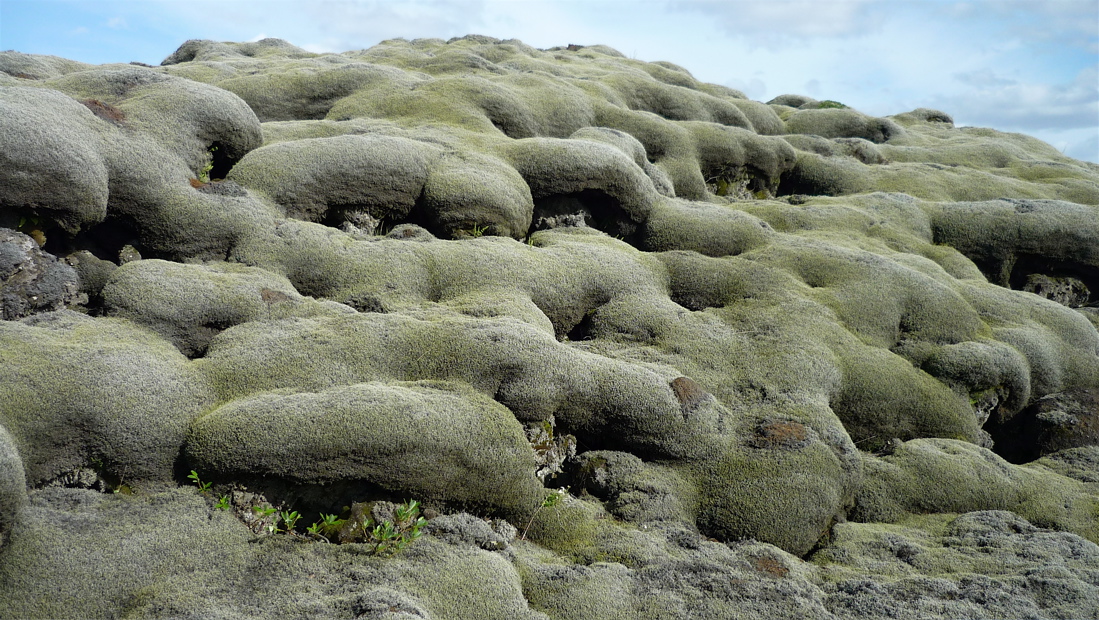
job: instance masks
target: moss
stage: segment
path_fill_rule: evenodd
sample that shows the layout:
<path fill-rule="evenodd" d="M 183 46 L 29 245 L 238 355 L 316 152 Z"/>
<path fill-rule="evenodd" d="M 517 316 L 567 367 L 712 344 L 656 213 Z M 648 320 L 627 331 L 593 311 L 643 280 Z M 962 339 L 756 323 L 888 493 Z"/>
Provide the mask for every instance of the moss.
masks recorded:
<path fill-rule="evenodd" d="M 600 528 L 611 526 L 600 523 L 598 519 L 606 519 L 606 514 L 599 503 L 586 502 L 569 496 L 552 507 L 538 509 L 520 532 L 525 532 L 527 539 L 566 557 L 576 557 L 595 553 L 596 537 Z"/>
<path fill-rule="evenodd" d="M 943 347 L 930 356 L 921 366 L 926 372 L 970 397 L 971 404 L 990 398 L 995 399 L 998 420 L 1006 420 L 1030 401 L 1030 369 L 1025 357 L 1015 348 L 1003 343 L 994 341 L 970 341 Z"/>
<path fill-rule="evenodd" d="M 1038 465 L 1022 466 L 1010 464 L 986 449 L 971 444 L 945 439 L 920 439 L 903 443 L 891 456 L 865 456 L 865 486 L 858 494 L 852 518 L 859 521 L 896 521 L 911 513 L 958 513 L 977 510 L 1010 510 L 1039 526 L 1072 532 L 1095 542 L 1099 537 L 1096 516 L 1099 504 L 1080 482 L 1064 477 Z"/>
<path fill-rule="evenodd" d="M 0 547 L 2 547 L 19 511 L 26 502 L 26 479 L 21 458 L 15 444 L 14 438 L 0 425 Z"/>
<path fill-rule="evenodd" d="M 0 614 L 15 617 L 70 617 L 77 607 L 84 616 L 161 617 L 165 616 L 238 617 L 278 614 L 316 617 L 346 615 L 381 608 L 441 617 L 535 619 L 524 599 L 517 571 L 500 554 L 447 544 L 426 536 L 396 558 L 378 558 L 363 553 L 356 545 L 305 544 L 282 537 L 254 538 L 246 527 L 227 513 L 212 510 L 192 489 L 175 489 L 146 495 L 122 496 L 67 489 L 40 491 L 22 515 L 17 536 L 0 553 Z M 65 585 L 59 593 L 46 593 L 40 574 L 54 575 L 53 583 Z M 353 591 L 330 584 L 359 583 Z"/>
<path fill-rule="evenodd" d="M 284 277 L 259 269 L 232 263 L 212 263 L 205 265 L 186 265 L 154 259 L 130 262 L 114 271 L 101 292 L 107 312 L 113 316 L 124 317 L 158 332 L 191 358 L 204 353 L 210 339 L 219 332 L 236 324 L 257 320 L 316 314 L 338 314 L 340 310 L 302 298 Z"/>
<path fill-rule="evenodd" d="M 442 154 L 438 148 L 411 140 L 378 136 L 339 136 L 286 142 L 258 149 L 251 153 L 232 170 L 229 179 L 249 188 L 259 191 L 284 209 L 289 216 L 310 221 L 341 223 L 341 210 L 366 210 L 377 218 L 406 219 L 427 183 L 429 165 Z M 303 160 L 311 163 L 306 168 L 296 164 Z"/>
<path fill-rule="evenodd" d="M 595 466 L 592 499 L 537 517 L 540 537 L 590 570 L 531 552 L 562 569 L 529 567 L 521 582 L 540 607 L 563 615 L 728 616 L 757 614 L 756 601 L 798 601 L 797 612 L 828 613 L 796 562 L 764 544 L 712 545 L 693 536 L 695 526 L 727 539 L 754 537 L 803 554 L 840 520 L 857 492 L 885 518 L 978 505 L 1010 506 L 1085 531 L 1094 521 L 1076 495 L 1037 496 L 1028 477 L 1019 496 L 964 445 L 934 458 L 872 459 L 857 450 L 895 447 L 894 438 L 937 437 L 981 441 L 985 416 L 1008 416 L 1042 393 L 1090 388 L 1099 370 L 1097 334 L 1081 313 L 1003 287 L 1034 270 L 1086 279 L 1092 268 L 1092 207 L 1021 199 L 1039 197 L 1092 201 L 1096 170 L 1030 138 L 954 126 L 932 110 L 881 120 L 792 95 L 761 105 L 730 89 L 699 83 L 680 67 L 631 60 L 601 45 L 540 51 L 516 42 L 475 36 L 458 39 L 391 40 L 367 50 L 317 56 L 275 40 L 243 44 L 188 42 L 159 69 L 112 67 L 76 72 L 50 61 L 0 55 L 0 66 L 45 72 L 49 81 L 9 77 L 16 118 L 32 99 L 60 120 L 58 151 L 104 163 L 79 188 L 111 187 L 110 219 L 22 185 L 14 213 L 28 212 L 32 203 L 154 258 L 119 268 L 106 292 L 108 308 L 177 341 L 205 333 L 207 357 L 187 361 L 158 336 L 119 320 L 65 318 L 52 336 L 44 323 L 4 326 L 0 379 L 17 389 L 0 416 L 33 485 L 99 459 L 110 473 L 167 479 L 185 440 L 192 460 L 225 484 L 262 479 L 317 502 L 343 494 L 420 494 L 444 503 L 529 520 L 543 492 L 522 426 L 548 424 L 594 454 L 627 455 Z M 240 613 L 346 617 L 385 603 L 409 614 L 524 616 L 519 579 L 505 558 L 474 549 L 436 546 L 388 566 L 281 539 L 239 561 L 261 565 L 271 592 L 307 588 L 295 602 L 224 588 L 212 601 L 250 597 Z M 194 599 L 202 587 L 158 582 L 133 593 L 128 614 L 230 614 Z M 125 132 L 70 98 L 96 100 L 125 114 Z M 942 468 L 962 499 L 904 471 Z M 215 146 L 211 172 L 241 182 L 191 187 Z M 394 234 L 376 237 L 347 226 L 370 216 Z M 547 599 L 563 582 L 584 590 L 575 603 Z M 565 217 L 586 226 L 536 231 L 538 220 Z M 356 593 L 323 591 L 324 583 L 370 584 Z M 964 205 L 953 200 L 1004 196 L 1015 200 Z M 921 592 L 914 580 L 895 587 L 898 598 Z M 630 599 L 608 612 L 604 592 Z M 844 610 L 843 592 L 830 590 L 830 604 Z M 50 230 L 48 244 L 65 247 L 64 235 Z M 451 242 L 465 230 L 484 235 Z"/>
<path fill-rule="evenodd" d="M 15 87 L 5 89 L 0 98 L 0 108 L 4 111 L 0 134 L 11 147 L 6 150 L 0 176 L 5 190 L 0 202 L 7 209 L 32 212 L 72 233 L 105 219 L 108 193 L 108 167 L 101 151 L 104 139 L 117 129 L 98 119 L 83 105 L 59 92 L 37 88 Z M 52 124 L 64 129 L 46 132 L 43 128 Z M 16 228 L 15 219 L 5 226 Z"/>
<path fill-rule="evenodd" d="M 419 598 L 434 617 L 465 617 L 474 619 L 511 618 L 535 620 L 539 617 L 528 608 L 518 573 L 508 560 L 500 555 L 480 550 L 455 548 L 430 540 L 425 540 L 423 547 L 413 562 L 404 565 L 399 573 L 397 587 Z"/>
<path fill-rule="evenodd" d="M 0 421 L 11 433 L 21 454 L 29 485 L 40 485 L 68 471 L 88 465 L 92 459 L 101 459 L 108 474 L 128 480 L 164 480 L 173 477 L 175 462 L 188 425 L 212 402 L 208 385 L 170 344 L 149 331 L 121 319 L 93 319 L 68 311 L 49 314 L 30 324 L 8 321 L 0 323 L 0 380 L 12 390 L 0 405 Z"/>
<path fill-rule="evenodd" d="M 839 583 L 871 574 L 886 582 L 925 577 L 963 581 L 981 575 L 993 578 L 1010 579 L 1021 572 L 1032 572 L 1039 565 L 1046 567 L 1072 565 L 1069 570 L 1079 571 L 1084 567 L 1074 565 L 1081 560 L 1069 549 L 1086 547 L 1087 543 L 1074 535 L 1040 530 L 1016 515 L 1001 510 L 963 514 L 913 515 L 896 524 L 844 523 L 834 527 L 832 541 L 812 556 L 811 561 L 822 568 L 820 575 L 825 581 Z"/>
<path fill-rule="evenodd" d="M 893 438 L 943 437 L 976 442 L 978 426 L 976 417 L 966 398 L 958 395 L 925 373 L 913 368 L 909 362 L 887 351 L 875 348 L 858 348 L 842 356 L 843 386 L 830 405 L 861 450 L 876 450 Z"/>
<path fill-rule="evenodd" d="M 883 348 L 891 348 L 900 340 L 908 338 L 941 342 L 956 342 L 974 337 L 985 329 L 975 311 L 967 305 L 964 297 L 945 284 L 916 270 L 867 252 L 846 249 L 832 244 L 792 239 L 783 244 L 774 244 L 751 254 L 753 259 L 788 270 L 804 281 L 813 290 L 805 294 L 833 309 L 849 330 L 867 342 Z"/>
<path fill-rule="evenodd" d="M 755 538 L 765 540 L 792 554 L 802 555 L 808 552 L 824 535 L 842 510 L 845 501 L 840 464 L 830 449 L 821 443 L 794 452 L 782 451 L 731 450 L 713 465 L 700 467 L 701 507 L 698 523 L 702 531 L 722 539 Z M 814 476 L 806 477 L 805 472 L 813 472 Z"/>
<path fill-rule="evenodd" d="M 85 490 L 55 489 L 39 493 L 22 515 L 10 545 L 5 546 L 0 567 L 0 614 L 13 617 L 72 617 L 73 610 L 80 609 L 81 615 L 102 617 L 119 614 L 129 603 L 139 607 L 131 596 L 143 590 L 148 593 L 178 588 L 184 579 L 192 586 L 230 576 L 244 577 L 246 561 L 240 555 L 249 531 L 225 513 L 210 513 L 203 500 L 190 490 L 180 489 L 156 496 L 156 504 L 147 496 L 107 495 Z M 46 595 L 41 589 L 40 574 L 52 574 L 55 583 L 64 584 L 60 591 Z M 192 595 L 186 602 L 191 609 L 203 607 L 203 598 Z"/>
<path fill-rule="evenodd" d="M 271 393 L 236 400 L 209 413 L 193 424 L 185 449 L 192 467 L 215 479 L 276 478 L 295 484 L 318 485 L 359 481 L 380 487 L 393 497 L 416 497 L 428 501 L 471 506 L 512 515 L 524 514 L 541 498 L 533 455 L 519 424 L 506 409 L 471 391 L 438 383 L 420 384 L 361 383 L 314 393 L 283 394 Z"/>
<path fill-rule="evenodd" d="M 820 104 L 826 102 L 820 102 L 817 109 L 802 109 L 790 115 L 786 120 L 786 128 L 788 133 L 814 134 L 827 138 L 862 138 L 875 143 L 887 142 L 905 135 L 905 130 L 889 119 L 868 117 L 852 109 Z"/>
<path fill-rule="evenodd" d="M 647 221 L 642 239 L 643 248 L 654 252 L 670 250 L 693 251 L 710 256 L 731 256 L 764 246 L 773 238 L 774 232 L 770 225 L 746 213 L 726 207 L 679 200 L 666 200 L 658 202 Z"/>

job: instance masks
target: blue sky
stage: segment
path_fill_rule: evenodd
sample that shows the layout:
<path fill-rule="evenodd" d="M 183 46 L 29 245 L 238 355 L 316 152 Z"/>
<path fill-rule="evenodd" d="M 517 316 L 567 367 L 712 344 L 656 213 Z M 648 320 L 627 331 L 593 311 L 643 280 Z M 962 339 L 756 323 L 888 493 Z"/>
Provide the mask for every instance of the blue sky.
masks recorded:
<path fill-rule="evenodd" d="M 473 33 L 520 40 L 539 48 L 570 44 L 606 44 L 629 56 L 649 61 L 667 60 L 686 67 L 699 79 L 733 87 L 762 102 L 788 92 L 841 101 L 871 115 L 888 115 L 926 106 L 952 113 L 957 124 L 989 127 L 1037 136 L 1076 158 L 1099 162 L 1099 0 L 261 0 L 0 0 L 0 48 L 35 54 L 49 54 L 95 64 L 136 61 L 157 64 L 189 38 L 242 41 L 275 36 L 315 52 L 338 52 L 369 47 L 386 38 L 449 37 Z"/>

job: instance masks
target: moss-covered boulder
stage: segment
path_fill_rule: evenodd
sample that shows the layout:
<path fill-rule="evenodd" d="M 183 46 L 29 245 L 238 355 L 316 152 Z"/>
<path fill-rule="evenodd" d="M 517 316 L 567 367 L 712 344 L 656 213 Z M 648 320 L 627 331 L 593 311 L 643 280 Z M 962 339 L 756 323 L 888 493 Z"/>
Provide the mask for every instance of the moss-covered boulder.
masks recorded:
<path fill-rule="evenodd" d="M 207 383 L 172 345 L 154 333 L 120 319 L 95 319 L 69 311 L 34 316 L 21 322 L 0 321 L 0 381 L 6 392 L 0 407 L 0 422 L 15 439 L 29 485 L 38 486 L 79 468 L 91 467 L 118 480 L 169 480 L 174 478 L 176 462 L 190 424 L 212 401 Z"/>
<path fill-rule="evenodd" d="M 129 262 L 113 272 L 100 293 L 108 315 L 125 318 L 154 330 L 190 357 L 202 356 L 213 337 L 229 327 L 254 320 L 283 318 L 291 316 L 334 315 L 354 312 L 351 308 L 331 302 L 320 302 L 302 297 L 286 279 L 270 272 L 233 263 L 185 264 L 152 259 Z"/>
<path fill-rule="evenodd" d="M 100 222 L 105 218 L 108 195 L 108 169 L 102 153 L 102 130 L 97 126 L 100 122 L 88 108 L 72 98 L 55 91 L 24 87 L 9 87 L 0 92 L 0 107 L 3 111 L 0 132 L 6 147 L 0 161 L 0 180 L 6 188 L 0 201 L 1 225 L 15 229 L 20 217 L 48 217 L 59 226 L 71 230 Z"/>
<path fill-rule="evenodd" d="M 538 619 L 546 617 L 530 610 L 523 596 L 518 571 L 498 553 L 444 543 L 427 536 L 397 558 L 373 557 L 363 545 L 320 545 L 272 537 L 259 539 L 243 524 L 228 513 L 211 508 L 194 489 L 170 489 L 144 495 L 104 494 L 79 489 L 51 489 L 38 492 L 23 511 L 11 544 L 0 550 L 0 613 L 7 617 L 105 617 L 120 614 L 138 618 L 158 618 L 166 615 L 242 619 L 277 613 L 305 616 L 363 616 L 399 613 L 420 618 Z M 44 573 L 69 586 L 50 597 L 38 596 L 36 585 Z"/>
<path fill-rule="evenodd" d="M 473 35 L 454 39 L 388 40 L 366 50 L 317 55 L 275 38 L 245 43 L 189 40 L 159 66 L 85 64 L 12 52 L 0 52 L 0 134 L 6 137 L 0 181 L 0 220 L 26 254 L 58 256 L 60 298 L 20 287 L 24 307 L 0 326 L 0 615 L 62 616 L 66 607 L 104 616 L 364 616 L 542 618 L 981 616 L 978 594 L 988 584 L 990 610 L 1007 615 L 1088 616 L 1089 583 L 1061 573 L 1084 570 L 1097 532 L 1094 393 L 1099 389 L 1099 320 L 1086 291 L 1096 290 L 1099 169 L 1029 137 L 954 125 L 948 113 L 926 109 L 876 119 L 838 102 L 788 94 L 762 104 L 666 62 L 645 63 L 598 44 L 536 49 L 519 41 Z M 424 501 L 424 537 L 388 558 L 367 541 L 412 500 Z M 972 558 L 984 540 L 1007 550 L 1008 574 Z M 338 517 L 357 534 L 339 536 L 304 521 Z M 1066 603 L 1045 601 L 1020 579 L 1048 584 Z M 21 259 L 3 266 L 5 283 L 32 275 Z M 218 545 L 189 545 L 205 523 Z M 954 557 L 970 576 L 945 573 Z"/>
<path fill-rule="evenodd" d="M 1096 586 L 1090 578 L 1099 562 L 1099 546 L 1075 534 L 1039 528 L 1012 512 L 992 510 L 910 518 L 897 525 L 850 523 L 837 525 L 831 542 L 812 556 L 812 562 L 820 567 L 827 608 L 841 617 L 874 618 L 896 613 L 929 618 L 952 616 L 983 618 L 1028 616 L 1049 617 L 1086 617 L 1099 611 Z"/>
<path fill-rule="evenodd" d="M 186 447 L 188 463 L 214 480 L 278 478 L 294 484 L 326 486 L 336 483 L 361 483 L 381 488 L 390 495 L 473 506 L 514 515 L 528 513 L 540 500 L 541 484 L 534 475 L 534 457 L 519 422 L 503 407 L 489 399 L 442 384 L 421 383 L 401 384 L 362 383 L 313 393 L 267 393 L 231 401 L 193 423 Z"/>
<path fill-rule="evenodd" d="M 1057 474 L 1039 465 L 1018 466 L 1010 464 L 986 449 L 963 442 L 941 439 L 920 439 L 899 444 L 889 456 L 866 456 L 864 486 L 857 497 L 854 517 L 860 521 L 894 522 L 909 514 L 966 512 L 976 510 L 1008 510 L 1041 526 L 1073 532 L 1094 542 L 1099 538 L 1095 517 L 1099 504 L 1095 496 L 1086 492 L 1082 483 Z"/>

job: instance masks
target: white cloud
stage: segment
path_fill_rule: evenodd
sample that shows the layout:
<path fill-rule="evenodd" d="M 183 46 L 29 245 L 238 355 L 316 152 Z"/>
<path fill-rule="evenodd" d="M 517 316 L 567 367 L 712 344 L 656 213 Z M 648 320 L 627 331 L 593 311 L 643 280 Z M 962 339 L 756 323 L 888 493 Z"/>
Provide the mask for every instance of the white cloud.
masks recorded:
<path fill-rule="evenodd" d="M 264 33 L 261 33 L 247 40 L 249 42 L 257 42 L 266 38 L 268 38 L 268 35 Z"/>
<path fill-rule="evenodd" d="M 956 118 L 971 124 L 981 124 L 1013 131 L 1060 130 L 1095 128 L 1099 117 L 1099 64 L 1082 69 L 1071 83 L 1055 84 L 1014 80 L 1001 78 L 991 68 L 957 77 L 967 88 L 958 94 L 938 96 L 936 105 L 952 111 Z"/>
<path fill-rule="evenodd" d="M 960 82 L 969 86 L 984 89 L 1017 85 L 1019 83 L 1015 80 L 999 77 L 992 69 L 985 67 L 985 68 L 954 74 L 954 78 Z"/>
<path fill-rule="evenodd" d="M 671 4 L 673 9 L 697 12 L 708 18 L 715 19 L 730 37 L 747 40 L 755 44 L 771 47 L 793 44 L 805 46 L 810 39 L 861 36 L 877 31 L 885 21 L 887 15 L 882 9 L 884 5 L 877 0 L 773 0 L 766 2 L 755 0 L 685 0 Z"/>
<path fill-rule="evenodd" d="M 1002 32 L 1014 38 L 1031 43 L 1050 43 L 1060 46 L 1067 46 L 1099 54 L 1099 2 L 1091 0 L 998 0 L 981 2 L 950 2 L 942 5 L 939 10 L 956 19 L 968 22 L 997 23 Z"/>
<path fill-rule="evenodd" d="M 109 19 L 106 23 L 106 27 L 113 29 L 124 29 L 128 28 L 127 20 L 122 17 L 117 16 Z"/>

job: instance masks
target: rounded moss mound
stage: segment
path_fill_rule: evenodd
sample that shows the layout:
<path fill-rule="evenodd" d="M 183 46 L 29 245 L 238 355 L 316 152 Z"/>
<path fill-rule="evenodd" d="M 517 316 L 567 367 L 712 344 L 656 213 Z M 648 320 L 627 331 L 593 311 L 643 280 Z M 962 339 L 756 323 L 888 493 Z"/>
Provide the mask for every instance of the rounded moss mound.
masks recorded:
<path fill-rule="evenodd" d="M 1084 491 L 1082 483 L 1067 478 L 1039 465 L 1021 466 L 1010 464 L 986 449 L 967 443 L 944 439 L 919 439 L 900 444 L 888 455 L 879 457 L 869 456 L 864 460 L 865 485 L 858 495 L 853 516 L 856 520 L 894 522 L 909 514 L 934 513 L 957 513 L 978 510 L 1004 510 L 1013 512 L 1040 526 L 1075 533 L 1094 542 L 1099 540 L 1099 531 L 1094 516 L 1099 504 L 1095 496 Z"/>
<path fill-rule="evenodd" d="M 0 381 L 11 389 L 0 406 L 0 422 L 17 441 L 29 485 L 38 486 L 79 468 L 92 467 L 119 480 L 169 480 L 175 476 L 175 464 L 190 423 L 212 402 L 207 384 L 187 363 L 186 358 L 164 339 L 129 322 L 117 319 L 94 319 L 69 311 L 61 311 L 18 322 L 0 321 Z"/>
<path fill-rule="evenodd" d="M 868 117 L 854 110 L 842 108 L 822 107 L 815 109 L 802 109 L 785 119 L 788 133 L 819 135 L 826 138 L 860 138 L 875 143 L 882 143 L 904 135 L 904 129 L 889 119 Z"/>
<path fill-rule="evenodd" d="M 518 421 L 502 406 L 475 393 L 440 384 L 388 384 L 362 383 L 315 393 L 267 393 L 235 400 L 198 419 L 192 426 L 186 447 L 187 461 L 195 469 L 216 480 L 276 478 L 294 484 L 323 486 L 338 482 L 354 482 L 380 488 L 390 495 L 473 506 L 516 516 L 539 502 L 541 485 L 535 477 L 533 454 Z"/>

